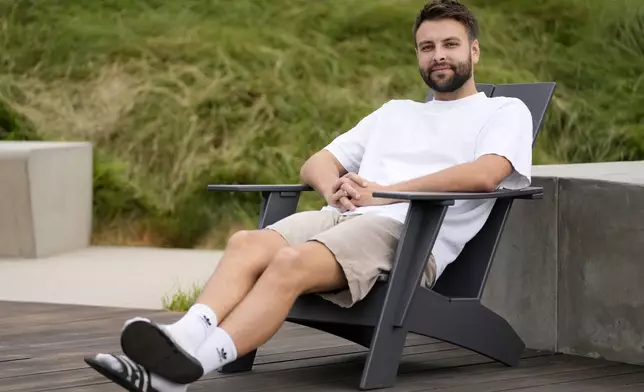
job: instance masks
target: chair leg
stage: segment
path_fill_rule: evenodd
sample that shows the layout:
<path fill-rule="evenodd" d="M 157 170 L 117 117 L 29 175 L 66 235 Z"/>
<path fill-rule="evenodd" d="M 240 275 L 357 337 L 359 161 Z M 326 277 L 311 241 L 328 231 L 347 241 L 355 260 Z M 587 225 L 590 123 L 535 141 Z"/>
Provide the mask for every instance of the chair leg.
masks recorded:
<path fill-rule="evenodd" d="M 399 366 L 407 335 L 407 330 L 403 328 L 387 327 L 383 328 L 379 328 L 374 337 L 363 371 L 360 383 L 360 390 L 366 390 L 390 387 L 394 385 L 396 380 Z"/>
<path fill-rule="evenodd" d="M 234 361 L 228 364 L 223 366 L 219 371 L 221 373 L 233 373 L 249 371 L 252 369 L 254 362 L 256 356 L 257 350 L 255 350 L 243 356 L 238 358 Z"/>
<path fill-rule="evenodd" d="M 473 351 L 511 367 L 517 366 L 526 346 L 520 337 L 505 319 L 483 305 L 479 300 L 435 301 L 436 294 L 425 290 L 418 290 L 414 303 L 414 308 L 410 313 L 406 325 L 411 332 L 445 341 Z M 431 314 L 426 313 L 425 309 L 433 309 Z"/>

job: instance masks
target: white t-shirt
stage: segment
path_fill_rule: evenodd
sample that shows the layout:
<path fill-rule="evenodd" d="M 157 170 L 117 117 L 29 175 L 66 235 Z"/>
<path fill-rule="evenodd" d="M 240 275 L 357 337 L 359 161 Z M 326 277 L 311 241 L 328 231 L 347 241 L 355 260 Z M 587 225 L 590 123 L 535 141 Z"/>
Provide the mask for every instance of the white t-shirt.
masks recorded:
<path fill-rule="evenodd" d="M 453 101 L 433 101 L 422 103 L 409 100 L 391 100 L 364 118 L 353 128 L 334 139 L 325 149 L 332 153 L 347 171 L 357 173 L 367 180 L 383 185 L 390 185 L 426 175 L 460 164 L 473 161 L 484 154 L 496 154 L 506 157 L 513 166 L 513 172 L 500 184 L 500 188 L 517 189 L 529 186 L 531 179 L 533 128 L 531 114 L 526 105 L 517 98 L 498 97 L 488 98 L 483 92 Z M 494 200 L 462 200 L 449 207 L 433 249 L 439 277 L 448 264 L 454 261 L 468 241 L 476 235 L 486 221 L 494 204 Z M 372 213 L 387 216 L 404 223 L 409 206 L 407 202 L 386 205 L 359 207 L 354 211 L 345 214 L 365 214 Z M 325 206 L 322 210 L 335 210 L 330 206 Z"/>

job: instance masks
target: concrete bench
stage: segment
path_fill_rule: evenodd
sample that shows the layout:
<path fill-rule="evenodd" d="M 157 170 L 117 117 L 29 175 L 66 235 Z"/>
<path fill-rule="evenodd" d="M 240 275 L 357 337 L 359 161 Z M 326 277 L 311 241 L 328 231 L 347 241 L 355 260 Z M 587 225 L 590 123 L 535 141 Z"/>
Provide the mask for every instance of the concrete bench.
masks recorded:
<path fill-rule="evenodd" d="M 0 142 L 0 257 L 23 258 L 41 258 L 86 247 L 90 245 L 92 222 L 92 180 L 93 176 L 92 147 L 90 143 L 46 142 Z"/>
<path fill-rule="evenodd" d="M 544 199 L 537 203 L 518 201 L 512 210 L 492 268 L 484 297 L 484 303 L 508 319 L 530 348 L 551 350 L 559 352 L 639 364 L 644 364 L 644 162 L 613 162 L 588 164 L 535 166 L 533 184 L 544 187 Z"/>

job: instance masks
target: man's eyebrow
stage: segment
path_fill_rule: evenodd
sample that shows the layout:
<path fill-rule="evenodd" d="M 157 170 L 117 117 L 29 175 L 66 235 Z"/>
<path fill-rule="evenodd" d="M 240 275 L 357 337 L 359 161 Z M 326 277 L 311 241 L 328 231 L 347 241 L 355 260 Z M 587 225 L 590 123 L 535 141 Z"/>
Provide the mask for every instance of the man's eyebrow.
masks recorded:
<path fill-rule="evenodd" d="M 448 37 L 442 40 L 442 42 L 450 41 L 454 40 L 455 41 L 459 41 L 460 43 L 461 39 L 459 37 L 455 36 L 450 36 L 452 37 Z M 418 43 L 418 47 L 419 46 L 430 43 L 434 43 L 434 41 L 430 40 L 423 40 Z"/>

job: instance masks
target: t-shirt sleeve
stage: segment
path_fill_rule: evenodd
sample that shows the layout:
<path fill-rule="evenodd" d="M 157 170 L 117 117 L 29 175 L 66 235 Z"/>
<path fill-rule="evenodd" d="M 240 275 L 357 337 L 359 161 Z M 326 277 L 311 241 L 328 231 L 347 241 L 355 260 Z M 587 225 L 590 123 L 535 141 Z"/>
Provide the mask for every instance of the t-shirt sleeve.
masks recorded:
<path fill-rule="evenodd" d="M 513 166 L 513 172 L 500 183 L 499 188 L 512 189 L 519 189 L 529 186 L 531 182 L 533 127 L 532 116 L 526 105 L 518 99 L 512 99 L 503 105 L 484 127 L 478 135 L 475 155 L 475 159 L 487 154 L 494 154 L 505 157 Z"/>
<path fill-rule="evenodd" d="M 346 132 L 338 136 L 324 148 L 326 150 L 333 154 L 343 167 L 349 172 L 358 172 L 367 144 L 372 133 L 374 132 L 382 112 L 383 106 L 366 116 L 352 128 Z"/>

